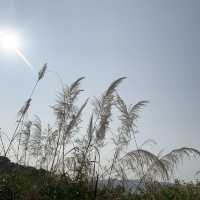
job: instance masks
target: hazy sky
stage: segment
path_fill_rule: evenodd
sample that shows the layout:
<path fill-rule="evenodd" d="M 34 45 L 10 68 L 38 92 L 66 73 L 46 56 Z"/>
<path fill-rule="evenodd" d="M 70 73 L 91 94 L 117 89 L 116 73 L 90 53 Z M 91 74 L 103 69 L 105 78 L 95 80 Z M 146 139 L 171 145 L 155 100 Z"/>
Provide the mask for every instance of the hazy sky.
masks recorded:
<path fill-rule="evenodd" d="M 58 72 L 66 83 L 70 83 L 80 76 L 86 76 L 83 86 L 88 96 L 99 96 L 111 81 L 122 76 L 128 77 L 120 87 L 120 94 L 130 103 L 135 103 L 140 100 L 149 100 L 150 104 L 145 109 L 138 124 L 140 132 L 137 137 L 142 142 L 146 138 L 154 138 L 159 144 L 157 148 L 169 150 L 176 147 L 189 146 L 200 148 L 199 132 L 200 128 L 200 68 L 199 64 L 200 52 L 200 11 L 200 0 L 98 0 L 56 0 L 36 0 L 32 1 L 22 0 L 0 0 L 0 30 L 10 29 L 15 30 L 21 37 L 21 49 L 37 70 L 44 62 L 48 62 L 50 69 Z M 26 99 L 33 84 L 35 74 L 23 62 L 18 56 L 11 52 L 0 49 L 0 127 L 7 131 L 9 128 L 13 128 L 16 117 L 16 113 Z M 56 92 L 61 88 L 56 75 L 48 74 L 41 84 L 34 98 L 32 109 L 33 114 L 37 114 L 48 123 L 51 118 L 49 105 L 53 104 Z M 193 177 L 195 171 L 200 170 L 200 162 L 190 160 L 178 174 L 183 178 Z"/>

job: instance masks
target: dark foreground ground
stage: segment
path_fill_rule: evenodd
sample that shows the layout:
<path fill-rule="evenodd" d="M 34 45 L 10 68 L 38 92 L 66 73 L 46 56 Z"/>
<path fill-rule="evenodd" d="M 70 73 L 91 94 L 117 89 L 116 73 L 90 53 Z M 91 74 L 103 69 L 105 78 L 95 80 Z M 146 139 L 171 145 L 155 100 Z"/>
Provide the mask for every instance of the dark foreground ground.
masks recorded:
<path fill-rule="evenodd" d="M 200 200 L 200 184 L 185 184 L 177 182 L 172 185 L 159 186 L 158 184 L 151 184 L 146 191 L 142 191 L 137 195 L 127 191 L 120 187 L 116 187 L 115 189 L 110 189 L 102 187 L 97 191 L 96 195 L 93 187 L 89 186 L 89 184 L 85 182 L 81 183 L 77 183 L 71 182 L 65 177 L 61 177 L 56 175 L 53 175 L 46 171 L 42 169 L 38 170 L 32 167 L 25 167 L 11 162 L 8 158 L 4 157 L 0 157 L 0 200 L 95 200 L 112 200 L 110 199 L 119 200 L 163 200 Z"/>

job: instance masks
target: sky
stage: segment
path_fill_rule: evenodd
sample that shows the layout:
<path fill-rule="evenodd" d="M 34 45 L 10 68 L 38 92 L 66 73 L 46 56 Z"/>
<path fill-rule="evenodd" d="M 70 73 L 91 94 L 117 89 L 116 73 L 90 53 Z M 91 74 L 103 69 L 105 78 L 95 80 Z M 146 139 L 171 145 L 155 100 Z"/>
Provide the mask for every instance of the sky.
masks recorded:
<path fill-rule="evenodd" d="M 14 128 L 17 112 L 26 99 L 35 79 L 36 71 L 47 61 L 50 70 L 58 72 L 67 85 L 81 76 L 87 77 L 83 82 L 83 87 L 86 91 L 83 98 L 87 96 L 99 96 L 112 81 L 123 76 L 128 77 L 120 86 L 119 94 L 130 104 L 142 100 L 150 100 L 149 104 L 144 110 L 138 123 L 139 134 L 137 136 L 138 141 L 142 143 L 145 139 L 151 138 L 157 141 L 157 149 L 163 149 L 167 152 L 174 148 L 188 146 L 200 149 L 199 131 L 200 127 L 200 77 L 199 59 L 200 55 L 200 15 L 199 11 L 200 1 L 196 0 L 105 0 L 98 1 L 94 0 L 36 0 L 32 1 L 22 0 L 0 0 L 0 30 L 13 30 L 20 36 L 21 44 L 20 49 L 28 59 L 34 67 L 33 71 L 13 52 L 0 49 L 0 114 L 0 127 L 9 133 Z M 60 88 L 60 82 L 55 73 L 48 73 L 35 94 L 32 106 L 32 113 L 39 115 L 44 122 L 52 121 L 52 111 L 50 107 L 55 102 L 56 94 Z M 195 171 L 200 170 L 200 161 L 189 160 L 179 169 L 176 176 L 188 180 L 193 179 Z"/>

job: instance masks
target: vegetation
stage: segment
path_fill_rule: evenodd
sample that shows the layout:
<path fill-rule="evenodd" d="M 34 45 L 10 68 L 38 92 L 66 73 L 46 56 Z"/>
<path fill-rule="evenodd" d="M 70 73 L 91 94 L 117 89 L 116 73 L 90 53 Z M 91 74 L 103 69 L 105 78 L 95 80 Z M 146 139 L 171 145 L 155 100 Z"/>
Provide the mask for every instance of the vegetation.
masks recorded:
<path fill-rule="evenodd" d="M 118 93 L 117 89 L 125 77 L 120 78 L 114 81 L 100 97 L 91 101 L 91 110 L 86 113 L 92 113 L 84 116 L 83 121 L 83 113 L 90 103 L 88 98 L 81 105 L 79 99 L 82 92 L 81 85 L 82 77 L 78 79 L 69 86 L 62 87 L 62 91 L 58 94 L 56 103 L 52 106 L 55 116 L 55 123 L 48 124 L 46 128 L 43 128 L 42 120 L 37 116 L 32 121 L 28 116 L 28 112 L 31 106 L 33 96 L 40 82 L 47 71 L 46 63 L 39 72 L 35 85 L 23 107 L 19 111 L 16 127 L 11 137 L 1 131 L 0 137 L 1 151 L 2 158 L 10 157 L 16 164 L 15 165 L 10 163 L 0 171 L 0 199 L 92 199 L 185 199 L 200 199 L 200 194 L 199 185 L 175 183 L 163 185 L 158 182 L 170 180 L 177 166 L 184 158 L 199 157 L 200 151 L 190 147 L 183 147 L 175 149 L 170 152 L 165 154 L 161 153 L 156 154 L 145 149 L 145 144 L 154 142 L 150 140 L 145 141 L 142 145 L 138 144 L 136 135 L 137 131 L 136 123 L 139 117 L 140 112 L 149 101 L 141 101 L 133 105 L 127 105 L 123 99 Z M 127 191 L 127 177 L 131 177 L 139 181 L 135 189 L 131 191 Z M 109 160 L 107 161 L 103 155 L 103 151 L 109 147 Z M 115 179 L 119 180 L 120 184 L 116 188 L 114 184 Z M 33 166 L 34 168 L 26 167 L 24 166 Z M 112 121 L 116 119 L 116 124 Z M 4 141 L 8 138 L 8 142 Z"/>

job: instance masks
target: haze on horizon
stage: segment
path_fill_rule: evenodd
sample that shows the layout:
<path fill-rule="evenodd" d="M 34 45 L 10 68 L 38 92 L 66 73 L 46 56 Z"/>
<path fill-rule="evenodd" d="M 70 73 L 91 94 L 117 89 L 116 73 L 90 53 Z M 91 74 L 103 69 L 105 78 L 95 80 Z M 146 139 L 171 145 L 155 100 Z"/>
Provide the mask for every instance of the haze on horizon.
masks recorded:
<path fill-rule="evenodd" d="M 200 60 L 200 31 L 199 14 L 200 0 L 170 0 L 166 1 L 162 0 L 105 0 L 99 1 L 83 0 L 62 0 L 58 1 L 46 0 L 41 1 L 11 0 L 6 1 L 0 0 L 0 29 L 12 29 L 17 31 L 22 38 L 22 45 L 21 49 L 37 70 L 41 67 L 43 63 L 48 62 L 49 69 L 58 72 L 65 83 L 69 84 L 80 76 L 87 76 L 83 83 L 83 87 L 86 91 L 84 96 L 99 96 L 111 81 L 122 76 L 128 76 L 120 87 L 120 94 L 130 103 L 135 103 L 140 100 L 149 100 L 150 104 L 145 108 L 138 125 L 140 132 L 137 137 L 140 143 L 149 137 L 158 141 L 158 150 L 163 148 L 167 151 L 173 148 L 184 146 L 190 146 L 200 149 L 199 131 L 200 127 L 200 77 Z M 0 89 L 1 93 L 0 116 L 0 127 L 6 131 L 13 129 L 17 112 L 26 99 L 29 91 L 32 86 L 35 75 L 14 53 L 0 49 Z M 32 109 L 32 113 L 40 116 L 46 123 L 52 120 L 49 105 L 54 104 L 56 92 L 60 90 L 60 84 L 56 75 L 49 73 L 40 86 L 34 98 Z M 178 171 L 177 176 L 190 181 L 193 177 L 195 172 L 200 169 L 200 161 L 184 162 L 185 166 Z"/>

